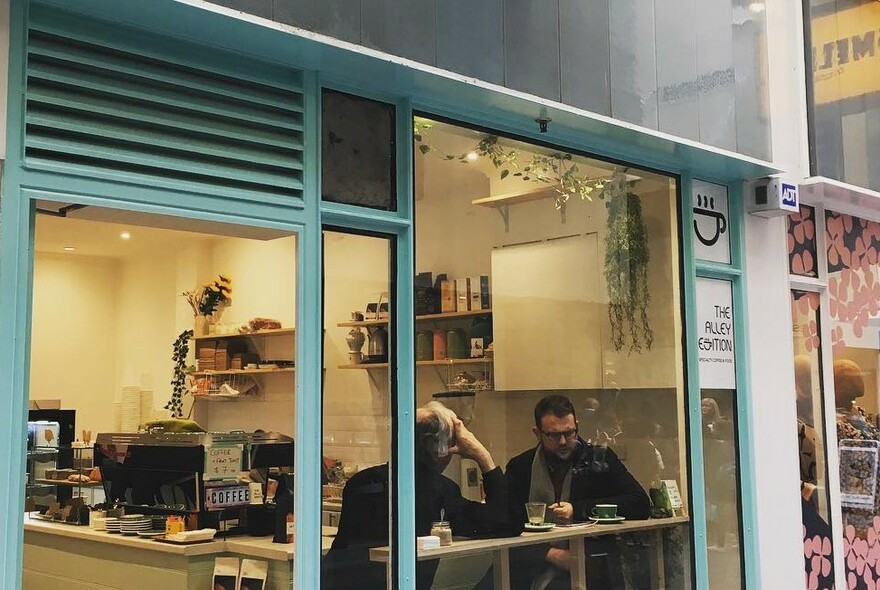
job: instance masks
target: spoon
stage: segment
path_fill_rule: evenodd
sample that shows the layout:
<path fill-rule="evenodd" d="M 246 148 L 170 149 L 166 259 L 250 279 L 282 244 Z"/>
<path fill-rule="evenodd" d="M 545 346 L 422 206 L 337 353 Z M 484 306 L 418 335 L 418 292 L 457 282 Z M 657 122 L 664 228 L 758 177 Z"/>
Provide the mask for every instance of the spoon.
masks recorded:
<path fill-rule="evenodd" d="M 440 521 L 443 522 L 445 521 L 445 508 L 441 508 L 440 515 Z"/>

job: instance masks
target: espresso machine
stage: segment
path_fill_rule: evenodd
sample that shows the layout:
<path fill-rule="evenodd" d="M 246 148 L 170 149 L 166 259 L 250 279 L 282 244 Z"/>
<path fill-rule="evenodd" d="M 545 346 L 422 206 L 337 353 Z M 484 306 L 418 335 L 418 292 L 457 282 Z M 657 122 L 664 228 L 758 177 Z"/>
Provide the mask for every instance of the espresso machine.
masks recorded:
<path fill-rule="evenodd" d="M 98 434 L 95 444 L 95 463 L 100 469 L 108 507 L 123 507 L 126 513 L 182 516 L 199 528 L 213 528 L 228 534 L 244 533 L 269 534 L 274 514 L 274 503 L 267 495 L 275 486 L 270 481 L 292 477 L 294 462 L 294 440 L 277 432 L 247 432 L 203 433 L 167 433 L 163 432 Z"/>

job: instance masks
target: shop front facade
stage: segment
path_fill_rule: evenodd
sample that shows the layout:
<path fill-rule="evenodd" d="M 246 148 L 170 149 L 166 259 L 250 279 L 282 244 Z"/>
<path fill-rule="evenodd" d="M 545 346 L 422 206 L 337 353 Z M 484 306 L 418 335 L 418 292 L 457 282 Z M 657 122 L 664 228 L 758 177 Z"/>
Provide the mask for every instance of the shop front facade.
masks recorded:
<path fill-rule="evenodd" d="M 790 365 L 761 355 L 754 342 L 788 340 L 786 277 L 771 261 L 785 262 L 782 223 L 746 216 L 749 182 L 781 171 L 772 163 L 764 16 L 733 3 L 697 10 L 698 28 L 686 22 L 684 4 L 646 13 L 627 2 L 587 8 L 560 2 L 543 11 L 524 3 L 384 5 L 235 3 L 168 2 L 149 9 L 98 1 L 11 3 L 10 92 L 0 247 L 0 355 L 9 482 L 2 487 L 4 580 L 11 587 L 148 587 L 157 580 L 185 589 L 236 576 L 263 578 L 265 587 L 514 588 L 526 576 L 517 557 L 555 534 L 566 561 L 539 568 L 559 582 L 618 588 L 796 587 L 803 581 L 798 505 L 779 489 L 797 488 L 794 399 L 763 399 L 767 388 L 791 389 Z M 490 509 L 498 499 L 495 478 L 531 448 L 570 443 L 589 454 L 580 467 L 598 482 L 624 472 L 645 509 L 614 500 L 622 515 L 593 513 L 596 497 L 578 519 L 598 524 L 518 534 L 508 523 L 483 527 L 423 494 L 421 419 L 430 402 L 440 402 L 456 413 L 459 440 L 478 440 L 442 464 L 456 497 Z M 51 522 L 54 510 L 79 499 L 85 506 L 124 505 L 127 513 L 185 517 L 188 527 L 221 529 L 209 544 L 181 546 Z M 76 412 L 73 457 L 95 442 L 90 472 L 60 470 L 65 444 L 32 413 L 56 405 Z M 548 395 L 570 399 L 577 417 L 574 428 L 546 430 L 534 410 Z M 188 463 L 182 450 L 171 462 L 163 447 L 183 448 L 177 435 L 144 429 L 173 422 L 205 430 L 194 443 L 206 456 Z M 456 541 L 434 554 L 415 543 L 448 515 Z M 264 450 L 293 439 L 289 460 Z M 70 552 L 82 558 L 76 568 L 58 566 Z M 790 414 L 790 429 L 765 427 Z M 57 456 L 48 472 L 40 456 Z"/>

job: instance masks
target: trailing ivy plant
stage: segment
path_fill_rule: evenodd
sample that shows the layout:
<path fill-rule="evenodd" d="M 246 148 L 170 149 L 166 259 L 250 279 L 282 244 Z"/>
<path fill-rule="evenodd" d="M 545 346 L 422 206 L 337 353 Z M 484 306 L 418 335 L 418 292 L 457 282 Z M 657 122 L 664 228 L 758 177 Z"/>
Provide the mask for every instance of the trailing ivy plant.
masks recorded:
<path fill-rule="evenodd" d="M 605 239 L 605 276 L 609 302 L 608 314 L 611 327 L 611 340 L 616 351 L 620 351 L 629 342 L 629 353 L 651 349 L 654 335 L 648 319 L 647 311 L 650 304 L 650 294 L 647 275 L 650 258 L 646 228 L 643 218 L 639 195 L 629 191 L 625 184 L 617 191 L 609 191 L 605 202 L 608 215 Z"/>
<path fill-rule="evenodd" d="M 604 200 L 608 214 L 608 230 L 605 237 L 605 275 L 609 301 L 609 317 L 612 343 L 616 351 L 620 351 L 628 344 L 630 353 L 651 349 L 654 336 L 647 314 L 650 298 L 647 275 L 647 269 L 650 257 L 646 227 L 643 219 L 640 199 L 638 195 L 628 190 L 633 183 L 627 181 L 624 172 L 618 172 L 609 177 L 593 178 L 582 173 L 571 154 L 560 152 L 533 154 L 529 162 L 521 163 L 517 150 L 500 145 L 497 135 L 484 135 L 470 151 L 459 154 L 447 153 L 427 141 L 427 134 L 433 127 L 432 121 L 416 118 L 414 122 L 414 139 L 422 156 L 435 152 L 442 160 L 467 164 L 476 157 L 488 158 L 497 170 L 502 180 L 512 175 L 525 181 L 554 186 L 556 193 L 555 208 L 562 211 L 571 197 L 576 196 L 583 200 L 592 201 L 594 196 Z"/>
<path fill-rule="evenodd" d="M 170 410 L 173 418 L 179 418 L 183 417 L 183 396 L 186 392 L 186 384 L 185 384 L 187 372 L 186 360 L 189 352 L 189 342 L 193 335 L 193 330 L 185 330 L 178 337 L 173 344 L 173 350 L 172 359 L 174 362 L 173 377 L 171 381 L 172 389 L 172 396 L 164 408 Z"/>

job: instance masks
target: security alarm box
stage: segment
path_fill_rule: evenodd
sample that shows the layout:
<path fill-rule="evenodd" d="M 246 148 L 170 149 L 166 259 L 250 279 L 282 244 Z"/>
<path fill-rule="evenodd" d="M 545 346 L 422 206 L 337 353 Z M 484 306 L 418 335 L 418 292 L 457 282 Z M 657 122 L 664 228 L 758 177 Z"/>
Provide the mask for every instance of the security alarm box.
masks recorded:
<path fill-rule="evenodd" d="M 747 193 L 749 195 L 748 210 L 751 214 L 769 218 L 788 214 L 799 211 L 799 203 L 798 184 L 781 178 L 772 178 L 759 181 L 751 186 Z"/>

